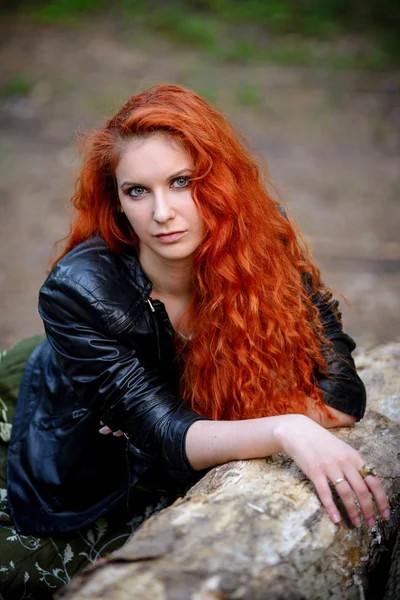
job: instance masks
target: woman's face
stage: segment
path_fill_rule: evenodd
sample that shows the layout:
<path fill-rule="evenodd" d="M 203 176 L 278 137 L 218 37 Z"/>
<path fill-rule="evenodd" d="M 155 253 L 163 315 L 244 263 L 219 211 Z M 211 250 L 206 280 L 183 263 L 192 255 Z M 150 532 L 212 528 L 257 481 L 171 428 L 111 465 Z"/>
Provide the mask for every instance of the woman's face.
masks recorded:
<path fill-rule="evenodd" d="M 188 180 L 193 172 L 193 162 L 180 142 L 173 137 L 160 133 L 154 133 L 147 137 L 138 137 L 131 140 L 124 146 L 115 172 L 120 203 L 123 210 L 139 239 L 140 258 L 147 261 L 163 259 L 167 261 L 181 261 L 190 258 L 201 243 L 203 232 L 202 220 L 192 197 Z"/>

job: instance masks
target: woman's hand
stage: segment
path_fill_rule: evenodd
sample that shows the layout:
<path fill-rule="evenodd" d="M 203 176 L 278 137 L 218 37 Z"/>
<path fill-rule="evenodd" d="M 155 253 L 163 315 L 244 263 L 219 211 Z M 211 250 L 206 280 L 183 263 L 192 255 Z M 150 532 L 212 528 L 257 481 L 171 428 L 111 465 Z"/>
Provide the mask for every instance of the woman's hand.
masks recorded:
<path fill-rule="evenodd" d="M 275 428 L 275 435 L 283 451 L 290 456 L 304 473 L 314 484 L 319 497 L 327 512 L 334 523 L 339 523 L 340 515 L 333 498 L 329 483 L 334 484 L 352 522 L 358 528 L 361 524 L 359 510 L 356 503 L 358 501 L 366 526 L 371 527 L 375 524 L 373 502 L 373 498 L 378 510 L 386 520 L 390 517 L 389 504 L 378 476 L 370 474 L 363 479 L 360 473 L 360 469 L 366 462 L 356 450 L 307 417 L 300 415 L 285 415 L 279 422 Z"/>

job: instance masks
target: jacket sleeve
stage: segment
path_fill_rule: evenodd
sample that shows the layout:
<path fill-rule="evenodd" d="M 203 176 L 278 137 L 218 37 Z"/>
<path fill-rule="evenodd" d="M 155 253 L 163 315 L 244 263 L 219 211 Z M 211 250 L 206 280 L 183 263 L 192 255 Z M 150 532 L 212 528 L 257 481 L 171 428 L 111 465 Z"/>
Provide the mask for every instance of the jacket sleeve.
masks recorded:
<path fill-rule="evenodd" d="M 122 430 L 127 434 L 132 451 L 163 462 L 170 476 L 182 479 L 195 474 L 186 456 L 185 441 L 187 430 L 193 422 L 203 418 L 198 414 L 186 408 L 175 387 L 162 372 L 159 364 L 140 348 L 140 344 L 127 346 L 113 335 L 106 310 L 100 300 L 78 283 L 65 278 L 61 280 L 50 276 L 40 292 L 39 311 L 43 320 L 48 340 L 56 352 L 64 373 L 85 405 L 99 414 L 99 418 L 113 430 Z"/>
<path fill-rule="evenodd" d="M 305 286 L 313 304 L 319 309 L 319 314 L 325 338 L 331 343 L 322 345 L 322 351 L 327 363 L 327 373 L 317 372 L 318 385 L 322 391 L 325 404 L 350 415 L 360 420 L 364 415 L 366 403 L 366 395 L 365 386 L 357 374 L 353 358 L 351 354 L 356 345 L 353 339 L 343 331 L 341 315 L 338 309 L 338 301 L 333 298 L 331 293 L 322 286 L 317 290 L 313 289 L 310 276 L 306 276 Z"/>

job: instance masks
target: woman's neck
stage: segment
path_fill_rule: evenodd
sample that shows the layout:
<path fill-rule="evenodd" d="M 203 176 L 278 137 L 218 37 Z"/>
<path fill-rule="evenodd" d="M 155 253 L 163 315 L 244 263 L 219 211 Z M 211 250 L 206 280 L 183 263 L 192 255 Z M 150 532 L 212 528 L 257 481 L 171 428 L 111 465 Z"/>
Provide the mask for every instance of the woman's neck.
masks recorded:
<path fill-rule="evenodd" d="M 192 294 L 192 288 L 193 262 L 191 256 L 188 259 L 173 261 L 166 260 L 162 257 L 150 255 L 145 251 L 140 253 L 140 263 L 145 273 L 153 285 L 152 297 L 161 299 L 163 301 L 168 298 L 188 302 Z"/>
<path fill-rule="evenodd" d="M 147 276 L 153 284 L 151 298 L 160 300 L 164 305 L 173 328 L 181 334 L 188 337 L 191 333 L 186 310 L 191 299 L 192 293 L 192 277 L 193 269 L 192 260 L 178 261 L 167 261 L 161 257 L 149 256 L 145 251 L 140 254 L 140 262 L 143 269 Z"/>

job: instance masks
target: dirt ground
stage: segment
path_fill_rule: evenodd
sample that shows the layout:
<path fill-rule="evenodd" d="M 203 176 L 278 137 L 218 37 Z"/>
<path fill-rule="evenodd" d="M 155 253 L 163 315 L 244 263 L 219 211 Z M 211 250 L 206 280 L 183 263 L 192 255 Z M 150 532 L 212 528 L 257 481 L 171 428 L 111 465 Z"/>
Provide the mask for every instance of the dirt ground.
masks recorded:
<path fill-rule="evenodd" d="M 178 49 L 161 38 L 102 21 L 73 29 L 50 26 L 35 26 L 13 21 L 3 22 L 1 35 L 0 178 L 1 233 L 0 244 L 0 348 L 41 330 L 41 323 L 36 310 L 38 289 L 43 282 L 54 242 L 67 234 L 69 219 L 69 200 L 78 165 L 74 144 L 76 131 L 99 125 L 130 94 L 156 83 L 169 82 L 188 86 L 213 99 L 242 132 L 268 164 L 273 181 L 277 184 L 290 215 L 296 218 L 312 247 L 326 283 L 347 297 L 353 308 L 343 306 L 345 329 L 356 338 L 361 349 L 400 336 L 400 197 L 400 72 L 356 72 L 270 66 L 263 64 L 220 64 L 203 54 L 186 49 Z M 19 94 L 15 81 L 19 79 L 29 83 Z"/>

